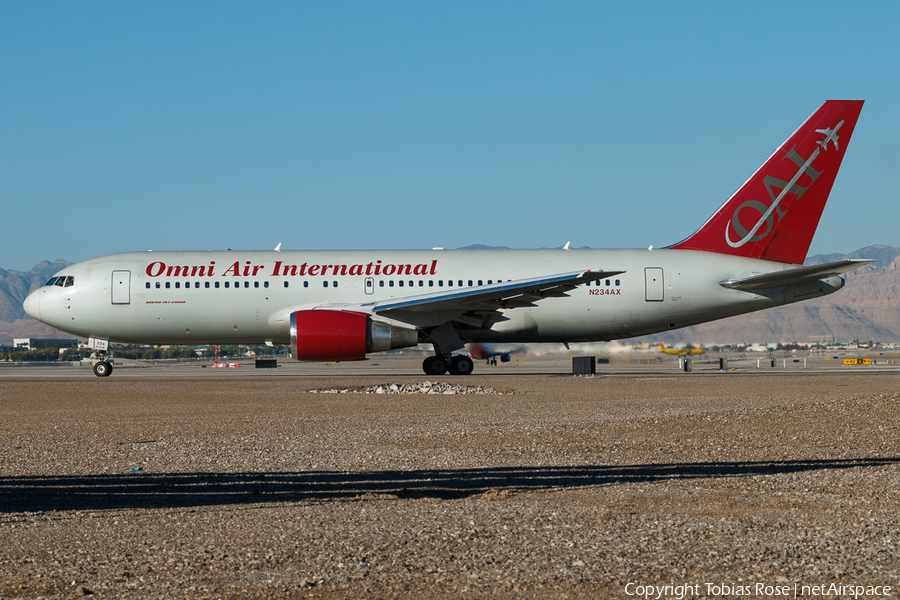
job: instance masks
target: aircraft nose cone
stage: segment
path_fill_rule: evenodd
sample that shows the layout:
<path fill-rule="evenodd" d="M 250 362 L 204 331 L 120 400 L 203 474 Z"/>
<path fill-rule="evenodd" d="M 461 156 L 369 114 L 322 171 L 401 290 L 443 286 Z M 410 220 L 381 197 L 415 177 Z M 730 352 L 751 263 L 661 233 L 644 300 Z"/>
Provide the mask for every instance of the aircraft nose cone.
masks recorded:
<path fill-rule="evenodd" d="M 27 296 L 23 304 L 23 308 L 28 315 L 37 320 L 40 320 L 40 291 L 36 290 Z"/>

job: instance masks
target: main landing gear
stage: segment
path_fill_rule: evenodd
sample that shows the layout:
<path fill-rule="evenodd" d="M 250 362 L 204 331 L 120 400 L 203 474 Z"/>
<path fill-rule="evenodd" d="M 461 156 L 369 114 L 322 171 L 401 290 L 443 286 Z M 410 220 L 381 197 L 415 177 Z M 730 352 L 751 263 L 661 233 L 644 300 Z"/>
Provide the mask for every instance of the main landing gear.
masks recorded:
<path fill-rule="evenodd" d="M 440 356 L 432 356 L 425 359 L 422 365 L 423 371 L 428 375 L 441 375 L 448 372 L 453 375 L 467 375 L 471 374 L 474 368 L 474 364 L 470 356 L 458 355 L 449 358 Z"/>

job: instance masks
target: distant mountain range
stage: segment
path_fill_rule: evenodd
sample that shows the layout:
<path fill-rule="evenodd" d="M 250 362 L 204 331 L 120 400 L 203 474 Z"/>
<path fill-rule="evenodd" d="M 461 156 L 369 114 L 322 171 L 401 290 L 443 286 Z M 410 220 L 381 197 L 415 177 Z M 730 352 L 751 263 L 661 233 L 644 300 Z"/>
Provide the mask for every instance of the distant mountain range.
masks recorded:
<path fill-rule="evenodd" d="M 876 259 L 875 263 L 848 274 L 845 289 L 826 297 L 645 337 L 640 341 L 662 341 L 666 343 L 717 343 L 802 342 L 833 337 L 835 341 L 872 340 L 884 342 L 900 342 L 900 248 L 882 245 L 874 245 L 846 254 L 815 255 L 807 258 L 806 265 L 822 264 L 849 258 L 865 258 Z M 70 263 L 60 258 L 53 262 L 43 261 L 27 272 L 0 269 L 0 344 L 10 344 L 13 338 L 35 337 L 40 338 L 62 338 L 71 337 L 30 318 L 21 307 L 25 297 Z M 492 248 L 484 245 L 475 245 L 468 248 Z"/>

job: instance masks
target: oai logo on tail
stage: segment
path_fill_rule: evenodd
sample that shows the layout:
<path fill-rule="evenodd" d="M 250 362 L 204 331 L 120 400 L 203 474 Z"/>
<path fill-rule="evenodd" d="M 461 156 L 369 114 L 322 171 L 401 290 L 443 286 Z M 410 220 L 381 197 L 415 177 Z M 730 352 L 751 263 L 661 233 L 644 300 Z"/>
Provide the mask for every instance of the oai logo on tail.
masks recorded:
<path fill-rule="evenodd" d="M 805 173 L 809 174 L 813 181 L 823 172 L 812 168 L 813 161 L 818 157 L 820 151 L 827 150 L 829 142 L 833 143 L 835 150 L 838 150 L 838 131 L 844 123 L 843 119 L 833 128 L 819 129 L 815 132 L 825 135 L 824 139 L 816 142 L 820 147 L 815 149 L 811 156 L 802 163 L 803 158 L 797 153 L 794 147 L 786 154 L 799 168 L 790 181 L 786 182 L 773 177 L 765 177 L 764 182 L 772 200 L 772 204 L 767 207 L 763 202 L 756 200 L 748 200 L 739 205 L 732 214 L 731 224 L 737 234 L 742 237 L 736 242 L 731 240 L 727 223 L 724 236 L 727 244 L 733 248 L 738 248 L 752 241 L 759 241 L 771 234 L 775 226 L 775 213 L 777 209 L 779 221 L 788 212 L 786 207 L 783 211 L 779 206 L 788 193 L 794 193 L 798 201 L 812 183 L 805 187 L 797 185 L 797 181 Z M 749 231 L 742 225 L 739 216 L 743 208 L 752 208 L 757 210 L 761 213 L 761 217 Z M 776 197 L 772 192 L 772 187 L 780 187 L 781 191 Z M 766 226 L 762 233 L 758 233 L 764 225 Z"/>

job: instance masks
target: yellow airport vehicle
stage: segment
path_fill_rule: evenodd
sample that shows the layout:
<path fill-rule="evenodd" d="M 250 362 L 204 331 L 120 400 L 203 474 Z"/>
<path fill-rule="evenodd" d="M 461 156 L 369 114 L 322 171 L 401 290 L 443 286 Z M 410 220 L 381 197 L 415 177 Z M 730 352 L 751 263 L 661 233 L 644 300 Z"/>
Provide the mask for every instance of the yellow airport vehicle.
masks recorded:
<path fill-rule="evenodd" d="M 659 343 L 659 352 L 671 355 L 695 355 L 704 354 L 706 351 L 702 348 L 685 348 L 681 349 L 671 348 L 667 348 L 663 343 Z"/>

